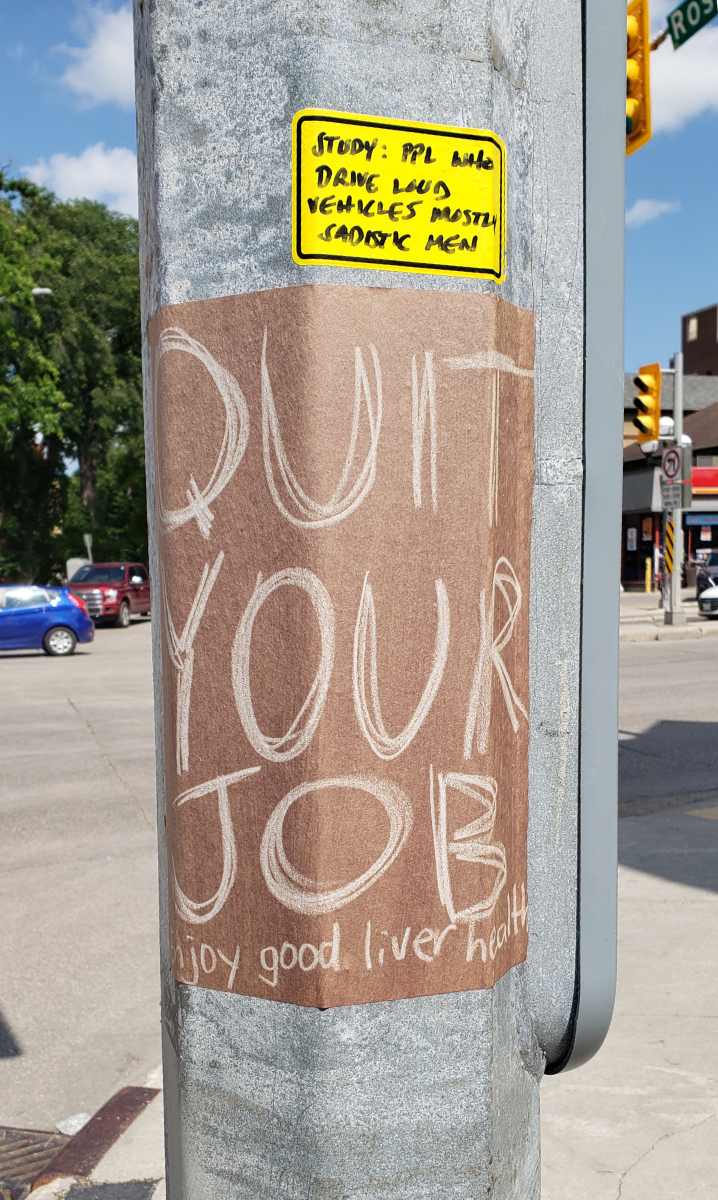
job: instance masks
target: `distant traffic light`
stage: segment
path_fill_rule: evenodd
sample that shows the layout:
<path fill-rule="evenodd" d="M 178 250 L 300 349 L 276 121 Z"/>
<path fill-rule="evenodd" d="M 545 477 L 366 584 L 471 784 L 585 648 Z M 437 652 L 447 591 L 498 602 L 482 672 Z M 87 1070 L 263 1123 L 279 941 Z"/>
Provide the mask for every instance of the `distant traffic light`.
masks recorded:
<path fill-rule="evenodd" d="M 637 443 L 642 443 L 658 441 L 660 432 L 660 422 L 661 372 L 659 363 L 640 367 L 639 372 L 633 381 L 638 393 L 633 402 L 638 411 L 633 423 L 638 430 Z"/>
<path fill-rule="evenodd" d="M 626 106 L 626 155 L 630 154 L 645 144 L 651 137 L 650 92 L 649 73 L 650 41 L 648 0 L 631 0 L 627 12 Z"/>

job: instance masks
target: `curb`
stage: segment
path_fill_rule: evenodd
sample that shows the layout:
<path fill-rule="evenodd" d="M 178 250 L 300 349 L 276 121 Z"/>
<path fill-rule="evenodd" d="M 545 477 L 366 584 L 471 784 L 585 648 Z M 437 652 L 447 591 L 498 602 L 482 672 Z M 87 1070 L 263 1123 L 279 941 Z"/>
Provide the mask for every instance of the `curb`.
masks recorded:
<path fill-rule="evenodd" d="M 647 622 L 643 624 L 635 623 L 620 623 L 619 642 L 679 641 L 718 638 L 718 622 L 707 622 L 699 624 L 692 623 L 681 626 L 670 626 L 658 625 Z"/>
<path fill-rule="evenodd" d="M 619 819 L 644 817 L 674 809 L 684 809 L 714 805 L 718 799 L 718 790 L 708 790 L 707 791 L 651 798 L 646 798 L 633 801 L 620 801 L 618 807 L 618 815 Z"/>
<path fill-rule="evenodd" d="M 125 1087 L 115 1094 L 59 1152 L 52 1160 L 33 1180 L 32 1191 L 59 1178 L 78 1178 L 88 1177 L 99 1162 L 135 1119 L 159 1093 L 159 1089 L 144 1087 Z"/>

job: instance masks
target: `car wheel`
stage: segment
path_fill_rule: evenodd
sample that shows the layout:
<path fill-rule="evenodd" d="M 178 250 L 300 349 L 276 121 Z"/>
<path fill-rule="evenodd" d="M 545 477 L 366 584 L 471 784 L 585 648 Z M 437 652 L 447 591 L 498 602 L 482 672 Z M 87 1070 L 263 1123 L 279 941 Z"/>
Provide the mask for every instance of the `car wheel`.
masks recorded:
<path fill-rule="evenodd" d="M 77 636 L 68 627 L 54 627 L 47 632 L 43 640 L 43 649 L 49 656 L 67 656 L 74 653 L 77 642 Z"/>
<path fill-rule="evenodd" d="M 130 623 L 130 609 L 127 601 L 122 601 L 120 605 L 118 613 L 115 622 L 116 627 L 123 628 L 127 628 Z"/>

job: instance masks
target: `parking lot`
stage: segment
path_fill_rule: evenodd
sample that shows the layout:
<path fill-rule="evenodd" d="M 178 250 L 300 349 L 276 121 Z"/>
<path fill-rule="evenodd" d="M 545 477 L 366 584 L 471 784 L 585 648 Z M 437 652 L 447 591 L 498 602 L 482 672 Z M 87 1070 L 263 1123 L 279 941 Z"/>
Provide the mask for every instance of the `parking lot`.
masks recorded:
<path fill-rule="evenodd" d="M 78 1112 L 94 1112 L 119 1086 L 143 1082 L 160 1059 L 153 714 L 149 620 L 137 620 L 127 629 L 99 628 L 93 645 L 78 648 L 72 658 L 49 658 L 39 651 L 1 655 L 0 723 L 3 745 L 3 768 L 0 801 L 0 1077 L 0 1125 L 51 1129 L 57 1120 Z"/>

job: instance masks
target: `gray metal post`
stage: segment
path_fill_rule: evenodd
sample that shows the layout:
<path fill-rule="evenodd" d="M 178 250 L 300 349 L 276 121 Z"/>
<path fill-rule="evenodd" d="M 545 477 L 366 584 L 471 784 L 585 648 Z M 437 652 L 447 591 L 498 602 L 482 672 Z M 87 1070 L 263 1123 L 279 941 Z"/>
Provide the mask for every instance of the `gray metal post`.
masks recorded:
<path fill-rule="evenodd" d="M 530 582 L 528 898 L 529 940 L 526 961 L 509 969 L 492 988 L 320 1009 L 178 982 L 171 968 L 164 741 L 172 745 L 159 603 L 153 609 L 156 709 L 166 1126 L 169 1200 L 418 1200 L 422 1196 L 532 1200 L 539 1196 L 539 1086 L 542 1072 L 590 1057 L 604 1037 L 611 1010 L 615 955 L 616 559 L 620 521 L 621 338 L 625 7 L 622 0 L 517 0 L 452 0 L 442 8 L 409 0 L 378 8 L 372 0 L 318 0 L 309 7 L 269 0 L 240 8 L 223 0 L 134 0 L 144 326 L 166 307 L 305 285 L 496 294 L 535 315 L 534 466 Z M 291 123 L 295 112 L 312 108 L 497 132 L 508 148 L 506 282 L 297 264 L 292 258 Z M 153 362 L 147 336 L 144 348 L 149 513 L 154 594 L 159 592 Z"/>
<path fill-rule="evenodd" d="M 686 616 L 682 608 L 681 587 L 683 548 L 682 509 L 678 508 L 672 511 L 671 517 L 673 524 L 673 569 L 670 582 L 670 608 L 664 613 L 664 624 L 685 624 Z M 683 416 L 683 353 L 678 351 L 675 355 L 674 398 L 674 431 L 675 443 L 682 460 Z"/>

